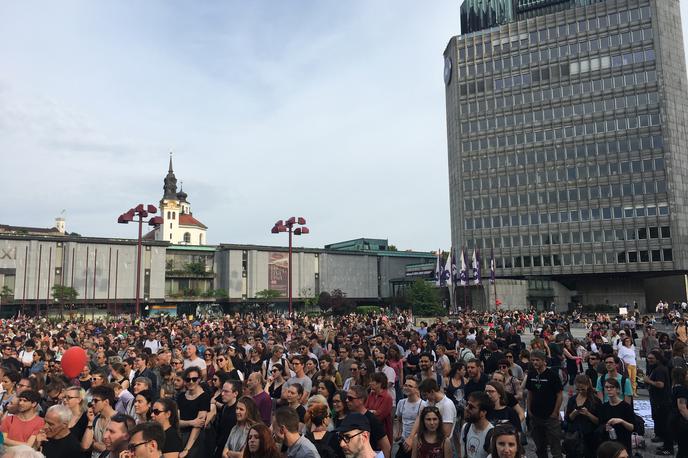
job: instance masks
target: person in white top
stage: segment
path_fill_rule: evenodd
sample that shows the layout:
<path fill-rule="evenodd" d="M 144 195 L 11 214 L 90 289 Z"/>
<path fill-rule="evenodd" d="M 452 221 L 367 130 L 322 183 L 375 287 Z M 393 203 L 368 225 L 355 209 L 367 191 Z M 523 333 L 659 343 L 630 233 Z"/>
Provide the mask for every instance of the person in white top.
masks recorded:
<path fill-rule="evenodd" d="M 624 362 L 633 391 L 633 396 L 637 396 L 637 388 L 636 373 L 637 375 L 636 349 L 630 336 L 624 336 L 622 342 L 622 343 L 618 348 L 618 352 L 617 356 Z"/>
<path fill-rule="evenodd" d="M 197 349 L 195 345 L 190 344 L 186 348 L 186 352 L 187 356 L 184 360 L 183 368 L 186 369 L 190 367 L 197 367 L 201 370 L 202 374 L 202 378 L 205 379 L 207 370 L 207 365 L 204 360 L 204 359 L 199 357 L 197 353 Z"/>
<path fill-rule="evenodd" d="M 457 413 L 454 403 L 446 396 L 437 383 L 436 379 L 426 379 L 421 381 L 419 387 L 419 391 L 422 397 L 427 400 L 428 405 L 435 406 L 439 409 L 442 420 L 442 426 L 445 437 L 451 437 L 455 426 Z M 419 428 L 419 421 L 420 417 L 418 417 L 415 422 L 412 430 L 409 436 L 402 445 L 407 449 L 411 449 L 413 444 L 412 439 L 417 435 Z"/>
<path fill-rule="evenodd" d="M 414 424 L 419 415 L 420 411 L 427 405 L 427 402 L 421 399 L 418 387 L 419 382 L 414 377 L 407 377 L 403 386 L 402 390 L 406 398 L 400 400 L 397 405 L 394 420 L 394 438 L 395 442 L 402 441 L 399 447 L 404 447 L 404 451 L 409 455 L 412 451 L 405 448 L 405 440 L 409 438 L 413 429 Z"/>

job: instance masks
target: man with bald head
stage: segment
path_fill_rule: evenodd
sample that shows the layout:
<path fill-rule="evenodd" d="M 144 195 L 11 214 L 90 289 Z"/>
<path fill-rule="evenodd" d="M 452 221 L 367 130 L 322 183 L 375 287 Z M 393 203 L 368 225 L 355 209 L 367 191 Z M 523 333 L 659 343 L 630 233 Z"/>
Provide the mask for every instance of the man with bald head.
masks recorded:
<path fill-rule="evenodd" d="M 207 373 L 207 365 L 203 358 L 198 357 L 197 347 L 192 344 L 187 345 L 185 350 L 186 356 L 184 360 L 184 369 L 191 367 L 197 367 L 201 369 L 201 374 L 203 379 L 206 379 Z"/>
<path fill-rule="evenodd" d="M 41 444 L 41 450 L 46 458 L 56 458 L 77 456 L 82 454 L 80 443 L 75 436 L 70 433 L 69 424 L 72 418 L 72 412 L 67 406 L 58 404 L 51 407 L 47 410 L 45 417 L 45 424 L 40 433 L 38 434 L 37 439 Z"/>

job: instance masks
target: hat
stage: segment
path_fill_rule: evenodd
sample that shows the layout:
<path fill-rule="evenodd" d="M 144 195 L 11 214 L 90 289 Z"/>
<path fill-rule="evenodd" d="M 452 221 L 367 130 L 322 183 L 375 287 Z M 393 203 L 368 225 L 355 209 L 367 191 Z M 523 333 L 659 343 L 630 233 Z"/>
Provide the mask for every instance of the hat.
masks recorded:
<path fill-rule="evenodd" d="M 369 420 L 365 415 L 358 413 L 349 413 L 344 419 L 339 427 L 335 428 L 334 432 L 348 432 L 356 429 L 370 432 L 371 429 Z"/>

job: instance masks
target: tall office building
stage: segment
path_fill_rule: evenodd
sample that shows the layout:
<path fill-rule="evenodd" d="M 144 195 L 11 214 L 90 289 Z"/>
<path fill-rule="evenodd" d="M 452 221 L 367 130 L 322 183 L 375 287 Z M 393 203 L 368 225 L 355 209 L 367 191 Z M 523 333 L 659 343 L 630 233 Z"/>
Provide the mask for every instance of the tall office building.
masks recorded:
<path fill-rule="evenodd" d="M 452 237 L 453 247 L 479 248 L 485 259 L 493 249 L 498 277 L 530 280 L 528 303 L 546 303 L 557 298 L 585 304 L 643 303 L 685 298 L 688 266 L 688 90 L 679 5 L 679 0 L 465 0 L 461 7 L 461 34 L 452 38 L 444 51 Z"/>

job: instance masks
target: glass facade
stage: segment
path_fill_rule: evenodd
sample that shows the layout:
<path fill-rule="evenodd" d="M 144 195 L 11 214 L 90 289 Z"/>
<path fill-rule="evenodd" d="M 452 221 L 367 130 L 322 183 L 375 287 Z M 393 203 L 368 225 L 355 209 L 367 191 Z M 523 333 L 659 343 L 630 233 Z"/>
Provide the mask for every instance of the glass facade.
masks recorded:
<path fill-rule="evenodd" d="M 661 66 L 658 62 L 656 0 L 562 1 L 525 0 L 500 2 L 468 0 L 462 5 L 462 26 L 472 24 L 476 32 L 454 37 L 445 53 L 452 61 L 455 76 L 447 86 L 452 237 L 454 246 L 494 251 L 496 266 L 511 276 L 593 272 L 602 267 L 611 273 L 628 269 L 673 270 L 675 257 L 672 235 L 672 205 L 663 113 L 664 91 L 660 84 Z M 486 13 L 493 20 L 468 20 L 479 12 Z M 531 16 L 518 20 L 526 11 Z M 547 8 L 559 9 L 552 15 Z"/>

